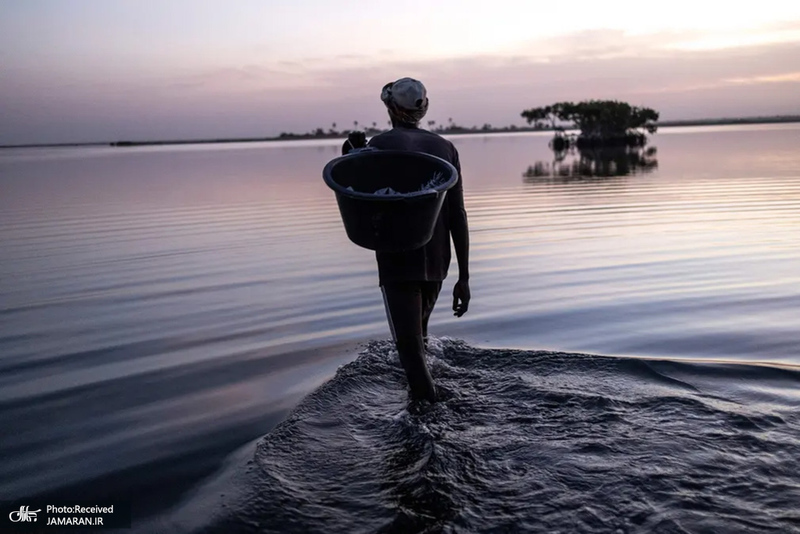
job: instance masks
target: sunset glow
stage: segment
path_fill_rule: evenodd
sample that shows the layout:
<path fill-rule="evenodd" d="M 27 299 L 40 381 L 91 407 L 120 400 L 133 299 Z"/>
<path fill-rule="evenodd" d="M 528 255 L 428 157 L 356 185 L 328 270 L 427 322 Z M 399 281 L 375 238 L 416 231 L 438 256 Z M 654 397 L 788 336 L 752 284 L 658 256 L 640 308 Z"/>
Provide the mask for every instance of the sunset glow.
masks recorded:
<path fill-rule="evenodd" d="M 521 124 L 520 110 L 560 99 L 623 98 L 659 109 L 665 119 L 800 113 L 800 2 L 764 1 L 720 10 L 717 2 L 666 2 L 645 6 L 638 2 L 546 4 L 520 1 L 344 2 L 313 0 L 273 3 L 172 0 L 167 2 L 34 0 L 0 2 L 0 110 L 0 143 L 271 135 L 339 124 L 385 122 L 385 113 L 376 95 L 385 82 L 409 74 L 425 81 L 432 100 L 430 120 L 445 121 L 450 117 L 462 124 Z"/>

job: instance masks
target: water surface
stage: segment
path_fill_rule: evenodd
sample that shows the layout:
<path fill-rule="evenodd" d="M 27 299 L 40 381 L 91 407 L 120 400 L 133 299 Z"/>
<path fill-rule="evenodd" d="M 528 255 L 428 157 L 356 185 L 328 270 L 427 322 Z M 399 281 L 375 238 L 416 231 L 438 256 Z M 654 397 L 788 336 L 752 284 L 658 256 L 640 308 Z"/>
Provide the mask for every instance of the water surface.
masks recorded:
<path fill-rule="evenodd" d="M 388 337 L 373 255 L 347 241 L 332 194 L 321 181 L 321 167 L 339 152 L 338 140 L 262 144 L 0 150 L 0 426 L 15 429 L 0 437 L 0 493 L 21 497 L 51 491 L 103 494 L 116 491 L 138 503 L 156 488 L 179 495 L 216 467 L 232 450 L 265 434 L 308 394 L 356 357 L 358 342 Z M 448 296 L 458 271 L 454 263 L 431 325 L 434 335 L 465 340 L 472 347 L 553 351 L 663 360 L 800 365 L 797 313 L 800 300 L 800 125 L 665 128 L 653 137 L 657 165 L 645 173 L 605 177 L 523 176 L 532 164 L 553 161 L 545 133 L 452 137 L 461 155 L 471 234 L 472 307 L 462 319 L 451 317 Z M 747 388 L 763 392 L 778 407 L 797 402 L 791 389 L 756 378 Z M 784 418 L 783 434 L 798 439 L 793 420 Z M 756 417 L 784 417 L 767 406 Z"/>

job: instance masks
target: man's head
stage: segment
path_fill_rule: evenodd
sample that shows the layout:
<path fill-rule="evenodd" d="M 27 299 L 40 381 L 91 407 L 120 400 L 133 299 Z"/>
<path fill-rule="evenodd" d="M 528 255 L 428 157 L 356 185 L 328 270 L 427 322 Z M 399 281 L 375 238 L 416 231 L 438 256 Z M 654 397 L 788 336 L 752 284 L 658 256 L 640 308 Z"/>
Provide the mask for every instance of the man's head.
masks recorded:
<path fill-rule="evenodd" d="M 420 81 L 406 77 L 387 84 L 382 88 L 381 99 L 386 106 L 393 124 L 406 124 L 417 125 L 427 112 L 428 106 L 428 100 L 425 87 Z"/>

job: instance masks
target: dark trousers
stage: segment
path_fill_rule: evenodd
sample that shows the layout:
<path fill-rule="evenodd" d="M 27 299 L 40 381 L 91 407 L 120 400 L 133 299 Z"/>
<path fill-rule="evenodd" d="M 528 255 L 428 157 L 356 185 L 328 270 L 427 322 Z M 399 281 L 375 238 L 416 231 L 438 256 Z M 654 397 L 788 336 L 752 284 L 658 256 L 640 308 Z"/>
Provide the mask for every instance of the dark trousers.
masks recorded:
<path fill-rule="evenodd" d="M 400 360 L 407 377 L 413 399 L 426 399 L 434 403 L 436 399 L 436 390 L 425 359 L 425 343 L 428 333 L 428 322 L 442 286 L 442 281 L 420 281 L 418 282 L 399 282 L 386 284 L 381 287 L 390 328 L 397 347 Z"/>

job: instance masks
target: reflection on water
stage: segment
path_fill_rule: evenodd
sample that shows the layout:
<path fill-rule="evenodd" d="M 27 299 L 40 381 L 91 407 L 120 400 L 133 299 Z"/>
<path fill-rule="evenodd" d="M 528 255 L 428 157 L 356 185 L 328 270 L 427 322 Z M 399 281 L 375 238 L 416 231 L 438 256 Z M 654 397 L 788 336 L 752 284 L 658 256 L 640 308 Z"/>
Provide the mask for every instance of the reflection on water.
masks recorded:
<path fill-rule="evenodd" d="M 586 149 L 578 149 L 574 147 L 564 150 L 554 152 L 553 162 L 539 161 L 529 166 L 523 174 L 524 181 L 529 182 L 545 177 L 572 178 L 621 176 L 648 173 L 658 168 L 658 162 L 656 156 L 657 148 L 653 147 L 617 147 Z"/>

